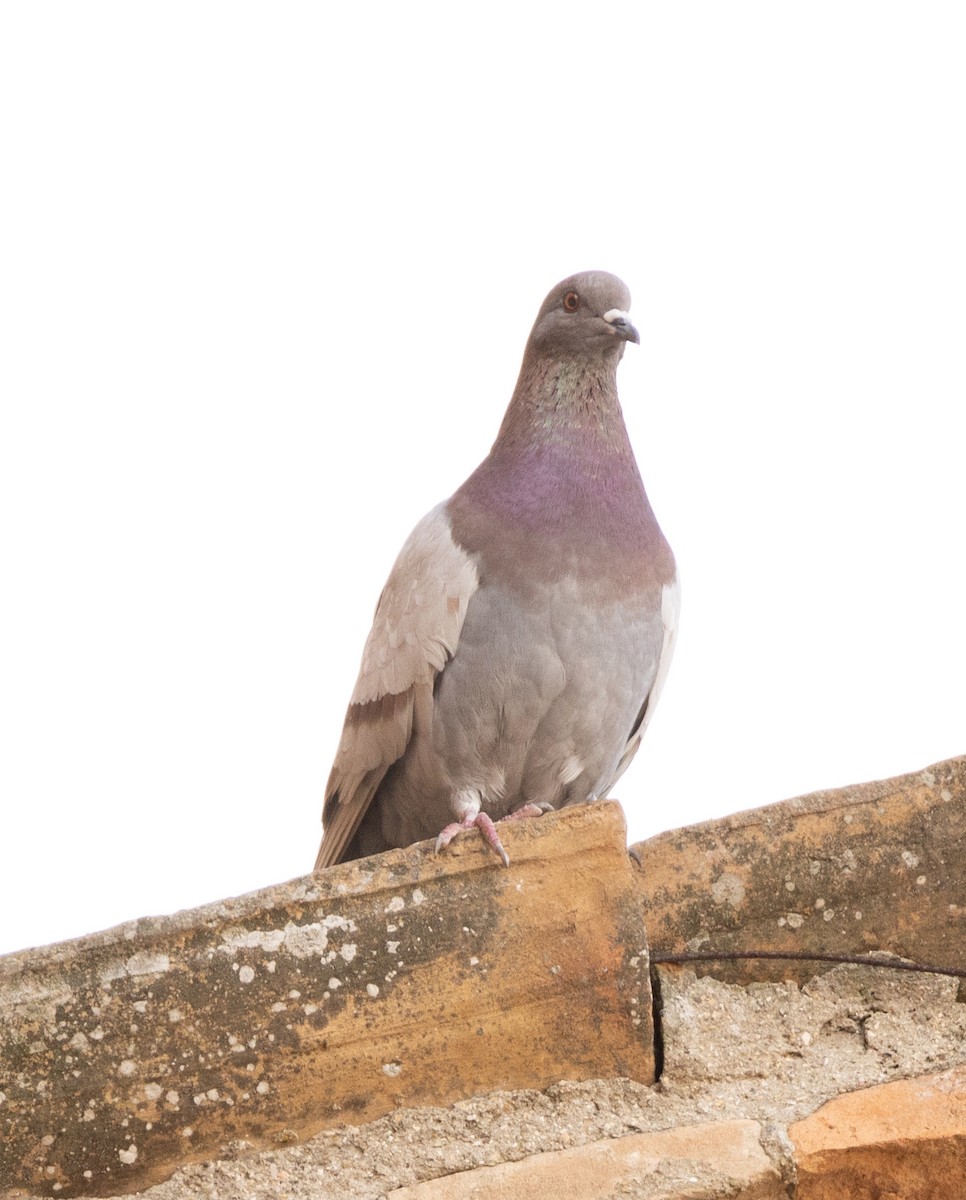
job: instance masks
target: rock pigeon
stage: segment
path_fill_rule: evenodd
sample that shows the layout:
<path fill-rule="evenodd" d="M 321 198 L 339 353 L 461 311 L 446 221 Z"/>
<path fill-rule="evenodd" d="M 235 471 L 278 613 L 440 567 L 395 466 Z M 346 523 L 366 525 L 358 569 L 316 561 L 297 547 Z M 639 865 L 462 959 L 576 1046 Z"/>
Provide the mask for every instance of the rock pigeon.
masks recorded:
<path fill-rule="evenodd" d="M 326 791 L 317 869 L 431 837 L 439 850 L 461 831 L 475 826 L 507 865 L 509 861 L 493 822 L 604 798 L 633 758 L 659 695 L 673 647 L 679 595 L 674 558 L 652 512 L 629 441 L 617 393 L 616 369 L 627 343 L 641 340 L 627 313 L 631 297 L 621 279 L 594 270 L 570 276 L 548 293 L 530 334 L 516 387 L 491 452 L 460 488 L 421 520 L 402 548 L 380 598 Z"/>

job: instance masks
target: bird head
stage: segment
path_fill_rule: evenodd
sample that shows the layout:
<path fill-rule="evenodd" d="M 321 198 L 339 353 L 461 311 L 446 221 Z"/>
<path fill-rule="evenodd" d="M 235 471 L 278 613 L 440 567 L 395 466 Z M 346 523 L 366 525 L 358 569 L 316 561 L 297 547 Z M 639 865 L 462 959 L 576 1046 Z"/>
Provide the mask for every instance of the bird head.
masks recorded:
<path fill-rule="evenodd" d="M 576 274 L 562 281 L 547 296 L 539 312 L 530 336 L 528 349 L 553 357 L 604 358 L 612 355 L 619 359 L 627 341 L 640 342 L 639 333 L 629 319 L 630 294 L 624 283 L 614 275 L 600 271 L 590 271 Z"/>

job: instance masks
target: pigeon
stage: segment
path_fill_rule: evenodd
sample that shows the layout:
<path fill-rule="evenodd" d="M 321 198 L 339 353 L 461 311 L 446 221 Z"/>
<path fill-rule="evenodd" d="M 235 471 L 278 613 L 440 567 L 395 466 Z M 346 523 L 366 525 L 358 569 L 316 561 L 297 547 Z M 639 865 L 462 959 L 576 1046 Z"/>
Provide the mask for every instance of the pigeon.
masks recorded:
<path fill-rule="evenodd" d="M 475 827 L 506 865 L 510 865 L 495 823 L 605 798 L 633 758 L 658 699 L 672 653 L 679 604 L 675 559 L 652 511 L 632 450 L 617 393 L 616 370 L 627 343 L 641 340 L 628 315 L 631 295 L 613 274 L 593 270 L 568 277 L 548 293 L 530 333 L 515 390 L 490 453 L 455 493 L 423 517 L 405 543 L 380 597 L 326 790 L 317 869 L 435 837 L 437 853 L 462 831 Z"/>

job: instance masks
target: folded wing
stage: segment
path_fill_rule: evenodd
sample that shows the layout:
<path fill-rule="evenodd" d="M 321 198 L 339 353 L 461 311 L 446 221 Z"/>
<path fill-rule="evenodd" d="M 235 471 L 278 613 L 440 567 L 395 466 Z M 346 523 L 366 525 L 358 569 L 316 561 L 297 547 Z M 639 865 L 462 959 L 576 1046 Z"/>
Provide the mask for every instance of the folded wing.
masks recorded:
<path fill-rule="evenodd" d="M 480 584 L 474 560 L 453 541 L 444 505 L 439 505 L 416 526 L 396 560 L 379 601 L 327 787 L 323 814 L 324 832 L 316 863 L 316 870 L 341 861 L 389 768 L 404 754 L 415 732 L 431 724 L 434 680 L 455 652 L 470 598 Z"/>

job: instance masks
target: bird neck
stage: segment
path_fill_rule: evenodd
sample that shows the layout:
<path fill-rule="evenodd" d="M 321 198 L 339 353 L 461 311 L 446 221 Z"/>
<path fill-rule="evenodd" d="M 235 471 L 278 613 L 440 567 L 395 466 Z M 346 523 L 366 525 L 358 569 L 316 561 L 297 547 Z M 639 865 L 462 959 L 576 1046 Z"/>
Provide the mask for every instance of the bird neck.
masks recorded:
<path fill-rule="evenodd" d="M 608 361 L 527 360 L 492 451 L 447 503 L 454 539 L 469 553 L 485 552 L 484 566 L 497 562 L 520 583 L 567 574 L 607 581 L 617 591 L 651 585 L 642 577 L 666 550 L 643 486 L 624 423 L 616 391 L 616 355 Z"/>
<path fill-rule="evenodd" d="M 652 518 L 620 408 L 616 388 L 616 355 L 590 364 L 586 359 L 525 359 L 520 378 L 496 440 L 488 456 L 458 492 L 459 505 L 477 505 L 490 514 L 501 514 L 512 526 L 550 528 L 559 523 L 571 528 L 585 524 L 595 537 L 626 538 L 628 521 L 642 523 L 642 530 Z"/>
<path fill-rule="evenodd" d="M 516 387 L 493 448 L 493 453 L 512 453 L 543 446 L 564 453 L 570 452 L 581 458 L 633 458 L 616 388 L 617 355 L 609 356 L 589 362 L 586 357 L 541 357 L 525 358 Z"/>

